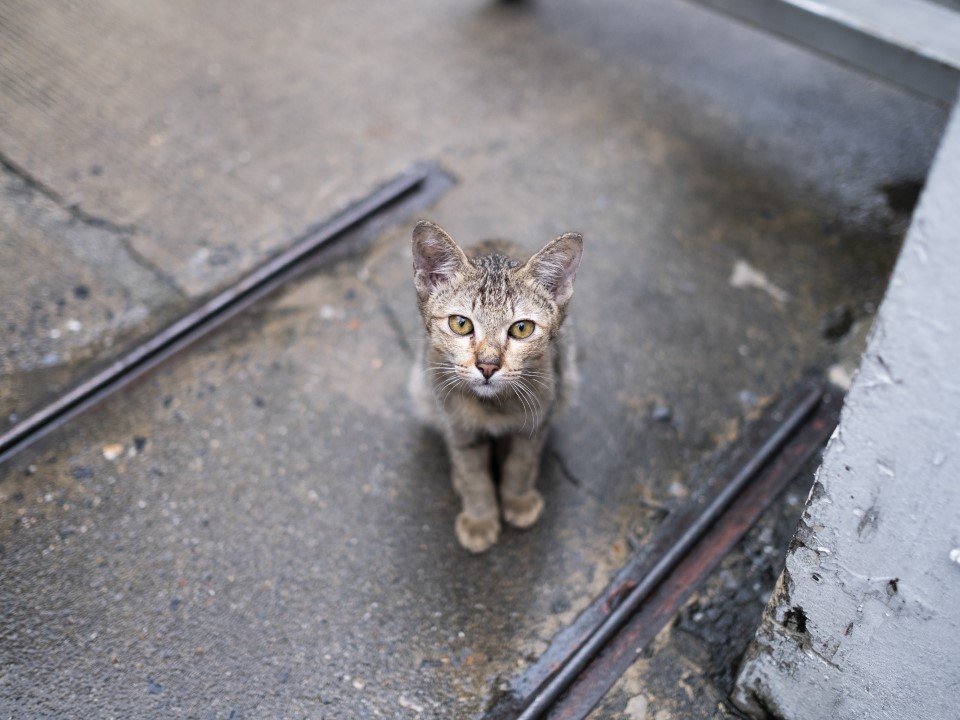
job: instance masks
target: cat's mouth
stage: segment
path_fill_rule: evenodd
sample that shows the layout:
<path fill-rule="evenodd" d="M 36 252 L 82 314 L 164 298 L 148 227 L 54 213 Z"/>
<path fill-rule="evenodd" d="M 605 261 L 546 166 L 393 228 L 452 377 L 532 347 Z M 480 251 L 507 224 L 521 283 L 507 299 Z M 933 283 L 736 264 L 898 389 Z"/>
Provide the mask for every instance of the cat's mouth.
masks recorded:
<path fill-rule="evenodd" d="M 479 398 L 492 398 L 500 393 L 503 388 L 502 383 L 494 383 L 492 378 L 471 383 L 471 389 Z"/>

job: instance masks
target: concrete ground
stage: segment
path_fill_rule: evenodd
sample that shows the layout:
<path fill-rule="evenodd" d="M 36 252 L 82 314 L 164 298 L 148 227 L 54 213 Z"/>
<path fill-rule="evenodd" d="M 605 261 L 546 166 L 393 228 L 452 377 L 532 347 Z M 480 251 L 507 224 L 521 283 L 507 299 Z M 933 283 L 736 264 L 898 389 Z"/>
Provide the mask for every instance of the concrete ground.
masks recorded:
<path fill-rule="evenodd" d="M 586 247 L 574 301 L 583 383 L 580 405 L 556 425 L 540 480 L 549 509 L 534 530 L 508 531 L 489 554 L 473 558 L 458 547 L 451 528 L 457 509 L 442 443 L 414 423 L 404 386 L 417 329 L 406 226 L 386 231 L 368 249 L 298 283 L 141 382 L 0 467 L 0 712 L 11 717 L 472 717 L 596 595 L 628 555 L 690 490 L 762 405 L 807 372 L 854 364 L 897 253 L 909 212 L 946 118 L 942 110 L 703 10 L 680 2 L 370 2 L 358 7 L 302 1 L 73 5 L 0 2 L 0 328 L 0 416 L 12 423 L 32 408 L 418 160 L 439 161 L 459 182 L 427 215 L 464 240 L 503 234 L 534 248 L 565 229 L 584 232 Z M 779 567 L 810 478 L 803 478 L 612 692 L 593 717 L 702 717 L 717 713 Z"/>

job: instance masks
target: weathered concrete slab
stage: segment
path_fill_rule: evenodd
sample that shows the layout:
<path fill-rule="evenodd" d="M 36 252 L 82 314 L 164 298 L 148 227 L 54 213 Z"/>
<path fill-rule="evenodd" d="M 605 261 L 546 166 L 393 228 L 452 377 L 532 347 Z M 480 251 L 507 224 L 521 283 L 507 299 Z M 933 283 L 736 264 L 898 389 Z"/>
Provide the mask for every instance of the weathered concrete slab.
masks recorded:
<path fill-rule="evenodd" d="M 0 309 L 0 424 L 4 429 L 38 404 L 52 400 L 84 369 L 93 367 L 121 350 L 125 342 L 160 327 L 182 303 L 178 289 L 158 269 L 142 261 L 129 247 L 134 231 L 111 226 L 64 207 L 43 188 L 36 186 L 8 166 L 0 167 L 0 279 L 2 283 Z"/>
<path fill-rule="evenodd" d="M 935 110 L 906 102 L 888 90 L 697 9 L 609 2 L 528 9 L 445 1 L 368 3 L 361 19 L 351 7 L 300 1 L 276 7 L 234 2 L 146 4 L 109 2 L 81 8 L 69 3 L 0 2 L 0 155 L 40 188 L 77 222 L 93 221 L 115 263 L 138 264 L 144 271 L 110 273 L 123 292 L 138 298 L 145 284 L 159 289 L 143 307 L 155 314 L 182 312 L 188 303 L 222 286 L 317 222 L 421 158 L 447 162 L 467 180 L 498 184 L 498 213 L 473 204 L 457 218 L 485 231 L 533 237 L 562 226 L 601 222 L 613 204 L 633 203 L 633 238 L 669 231 L 681 239 L 718 208 L 743 220 L 736 234 L 776 233 L 784 208 L 747 192 L 735 178 L 805 197 L 791 212 L 811 212 L 835 234 L 835 213 L 871 215 L 885 202 L 875 185 L 922 177 L 942 119 Z M 50 369 L 2 400 L 0 414 L 24 413 L 68 376 L 84 375 L 106 351 L 81 364 L 75 351 L 63 367 Z M 27 278 L 5 261 L 0 306 L 17 307 L 33 286 L 66 288 L 53 265 L 36 263 Z M 114 346 L 135 330 L 129 319 L 89 318 L 85 348 Z M 42 356 L 66 361 L 68 347 L 36 337 L 27 309 L 16 314 L 12 342 L 25 346 L 52 345 Z M 525 194 L 552 194 L 564 186 L 575 193 L 577 204 L 557 205 L 539 219 L 526 212 Z M 70 231 L 47 226 L 42 255 L 54 257 L 75 242 Z M 613 160 L 631 163 L 632 172 L 601 187 L 592 178 Z M 10 379 L 39 367 L 27 353 L 8 356 Z M 694 199 L 721 175 L 724 196 L 708 207 Z M 670 168 L 689 177 L 680 188 L 660 181 Z M 755 63 L 754 52 L 731 52 L 742 43 L 763 48 L 767 63 Z M 579 147 L 562 166 L 555 151 L 558 142 Z M 847 113 L 846 130 L 824 119 L 840 107 Z M 895 136 L 894 146 L 877 153 L 874 138 Z M 493 160 L 484 176 L 472 161 L 481 157 Z M 517 157 L 519 147 L 536 160 L 524 165 Z M 651 268 L 646 248 L 636 259 Z"/>
<path fill-rule="evenodd" d="M 451 529 L 456 506 L 441 445 L 414 425 L 403 391 L 416 327 L 407 228 L 384 233 L 369 253 L 304 282 L 109 404 L 49 437 L 0 472 L 1 705 L 14 714 L 100 713 L 119 717 L 194 716 L 468 717 L 587 603 L 720 449 L 736 439 L 743 420 L 807 369 L 856 357 L 898 249 L 906 214 L 890 209 L 884 189 L 923 178 L 944 118 L 939 111 L 705 12 L 681 4 L 594 2 L 513 7 L 452 1 L 368 3 L 359 9 L 301 2 L 276 11 L 245 4 L 199 7 L 104 5 L 80 17 L 56 6 L 1 6 L 34 43 L 59 39 L 58 54 L 26 53 L 35 66 L 5 79 L 43 78 L 57 112 L 40 112 L 25 99 L 4 120 L 1 149 L 69 206 L 135 229 L 122 262 L 169 274 L 173 287 L 155 273 L 148 308 L 174 307 L 210 289 L 416 158 L 437 159 L 461 180 L 431 215 L 461 239 L 504 234 L 532 247 L 565 229 L 584 231 L 587 247 L 574 301 L 584 379 L 581 405 L 557 426 L 544 466 L 545 519 L 529 533 L 508 532 L 492 553 L 476 559 L 459 550 Z M 840 306 L 853 323 L 838 341 L 824 338 L 820 322 Z M 680 712 L 678 705 L 657 706 L 658 664 L 648 664 L 649 709 Z M 709 642 L 673 655 L 694 668 Z M 23 278 L 4 275 L 3 297 L 18 296 Z M 30 240 L 45 249 L 62 237 L 54 229 Z M 95 35 L 100 53 L 83 54 Z"/>
<path fill-rule="evenodd" d="M 548 458 L 550 519 L 537 534 L 508 534 L 498 551 L 476 560 L 458 549 L 450 525 L 457 510 L 441 445 L 412 423 L 404 390 L 408 363 L 376 293 L 350 267 L 303 286 L 236 326 L 83 425 L 75 448 L 54 447 L 30 457 L 34 469 L 6 478 L 4 522 L 4 666 L 5 708 L 30 714 L 54 713 L 69 698 L 81 708 L 108 708 L 117 715 L 279 713 L 393 717 L 419 705 L 440 716 L 475 710 L 495 678 L 538 649 L 622 558 L 623 547 L 607 547 L 624 521 L 564 479 L 557 461 Z M 35 654 L 38 645 L 59 647 L 54 664 Z M 124 446 L 119 458 L 106 460 L 113 444 Z"/>
<path fill-rule="evenodd" d="M 781 578 L 738 681 L 737 702 L 760 718 L 773 713 L 782 718 L 953 717 L 956 713 L 956 670 L 960 657 L 957 617 L 960 612 L 960 550 L 954 517 L 948 510 L 960 502 L 955 474 L 957 441 L 960 436 L 960 379 L 957 368 L 960 291 L 955 280 L 960 268 L 960 249 L 956 241 L 960 218 L 960 111 L 955 111 L 870 338 L 859 374 L 849 394 L 841 423 L 828 448 Z"/>

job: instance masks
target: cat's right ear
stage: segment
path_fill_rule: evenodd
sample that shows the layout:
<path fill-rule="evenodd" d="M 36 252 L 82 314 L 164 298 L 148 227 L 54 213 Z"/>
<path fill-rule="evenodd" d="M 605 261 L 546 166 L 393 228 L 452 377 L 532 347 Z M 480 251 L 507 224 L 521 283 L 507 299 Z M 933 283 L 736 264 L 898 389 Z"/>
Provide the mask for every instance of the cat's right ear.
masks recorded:
<path fill-rule="evenodd" d="M 414 277 L 418 296 L 424 300 L 440 285 L 451 281 L 456 274 L 466 267 L 468 260 L 465 254 L 449 235 L 442 228 L 431 222 L 422 220 L 414 227 L 412 240 Z"/>

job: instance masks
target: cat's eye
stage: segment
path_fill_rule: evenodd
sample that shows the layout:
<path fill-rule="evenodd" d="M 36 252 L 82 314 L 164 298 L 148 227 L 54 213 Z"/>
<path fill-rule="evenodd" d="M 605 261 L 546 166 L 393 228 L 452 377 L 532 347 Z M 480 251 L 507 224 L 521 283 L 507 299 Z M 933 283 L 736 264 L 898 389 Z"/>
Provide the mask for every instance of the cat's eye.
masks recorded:
<path fill-rule="evenodd" d="M 529 320 L 521 320 L 512 324 L 509 329 L 508 332 L 511 337 L 518 339 L 526 339 L 534 332 L 535 324 Z"/>
<path fill-rule="evenodd" d="M 448 322 L 450 328 L 455 334 L 463 336 L 469 335 L 473 330 L 473 324 L 471 320 L 461 315 L 453 315 L 449 317 Z"/>

